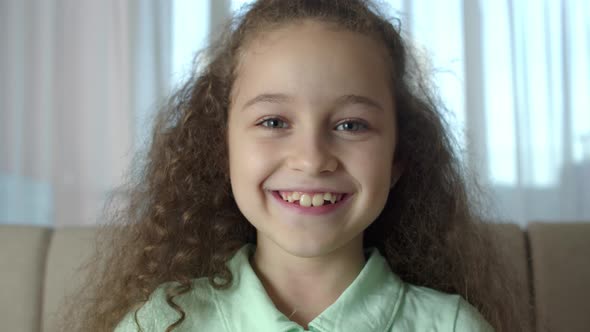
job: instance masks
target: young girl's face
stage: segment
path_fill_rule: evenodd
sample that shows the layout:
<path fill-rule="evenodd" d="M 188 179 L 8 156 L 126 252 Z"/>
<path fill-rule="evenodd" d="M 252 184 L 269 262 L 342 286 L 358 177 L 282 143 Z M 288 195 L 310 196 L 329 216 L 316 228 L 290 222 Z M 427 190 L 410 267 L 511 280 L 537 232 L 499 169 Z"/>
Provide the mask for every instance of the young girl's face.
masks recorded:
<path fill-rule="evenodd" d="M 362 233 L 376 218 L 383 209 L 389 193 L 395 144 L 395 120 L 386 52 L 377 42 L 360 34 L 338 29 L 313 21 L 297 22 L 260 35 L 246 45 L 237 69 L 237 77 L 233 87 L 228 127 L 230 174 L 233 194 L 242 213 L 257 229 L 258 246 L 284 251 L 302 257 L 319 256 L 347 246 L 362 248 Z M 329 198 L 336 196 L 342 200 L 328 205 Z M 295 202 L 284 201 L 282 196 L 289 197 Z"/>

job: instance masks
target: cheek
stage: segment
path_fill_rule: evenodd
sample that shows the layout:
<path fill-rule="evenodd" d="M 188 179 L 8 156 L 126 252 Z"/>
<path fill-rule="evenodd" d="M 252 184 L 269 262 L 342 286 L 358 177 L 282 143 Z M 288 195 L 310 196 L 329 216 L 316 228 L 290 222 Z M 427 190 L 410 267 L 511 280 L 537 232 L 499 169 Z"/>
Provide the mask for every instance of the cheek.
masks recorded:
<path fill-rule="evenodd" d="M 277 164 L 272 158 L 276 155 L 276 151 L 267 145 L 259 144 L 256 140 L 245 135 L 237 135 L 229 140 L 230 148 L 230 174 L 232 191 L 238 207 L 242 213 L 250 223 L 256 227 L 260 221 L 265 219 L 264 214 L 266 201 L 265 194 L 263 190 L 265 181 L 273 171 L 273 165 Z"/>
<path fill-rule="evenodd" d="M 388 145 L 383 142 L 377 142 L 374 144 L 368 144 L 363 148 L 358 150 L 357 156 L 351 160 L 351 167 L 350 172 L 354 172 L 354 177 L 359 181 L 363 191 L 369 194 L 369 199 L 374 202 L 385 202 L 390 188 L 390 180 L 392 168 L 393 151 L 390 144 Z"/>
<path fill-rule="evenodd" d="M 270 145 L 261 144 L 254 139 L 250 138 L 246 135 L 236 135 L 230 138 L 229 143 L 230 155 L 230 174 L 233 190 L 241 192 L 255 190 L 252 186 L 259 186 L 269 174 L 274 162 L 272 158 L 276 155 L 275 149 Z"/>
<path fill-rule="evenodd" d="M 388 177 L 391 170 L 391 166 L 393 157 L 393 152 L 390 144 L 384 143 L 386 142 L 376 141 L 359 147 L 355 149 L 355 157 L 351 158 L 351 162 L 355 164 L 356 171 L 362 174 L 363 178 L 383 180 L 385 176 Z"/>

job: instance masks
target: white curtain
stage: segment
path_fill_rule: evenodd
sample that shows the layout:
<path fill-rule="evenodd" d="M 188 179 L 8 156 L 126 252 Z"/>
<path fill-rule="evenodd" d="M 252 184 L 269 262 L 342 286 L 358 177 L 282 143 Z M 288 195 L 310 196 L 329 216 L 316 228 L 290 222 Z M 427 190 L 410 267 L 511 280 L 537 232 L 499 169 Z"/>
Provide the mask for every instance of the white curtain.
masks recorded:
<path fill-rule="evenodd" d="M 169 88 L 178 84 L 190 66 L 194 52 L 203 46 L 230 13 L 249 1 L 240 0 L 206 1 L 181 0 L 167 1 L 147 1 L 1 0 L 0 8 L 0 222 L 66 224 L 94 223 L 107 191 L 118 183 L 134 149 L 146 134 L 147 120 Z M 523 225 L 531 221 L 590 220 L 590 2 L 583 0 L 508 0 L 504 1 L 464 0 L 383 0 L 389 14 L 401 18 L 403 31 L 431 61 L 430 70 L 450 113 L 449 118 L 459 142 L 466 148 L 463 160 L 479 171 L 479 179 L 489 190 L 495 217 Z"/>
<path fill-rule="evenodd" d="M 501 1 L 469 0 L 391 0 L 384 2 L 391 15 L 403 19 L 402 28 L 431 62 L 430 69 L 441 96 L 450 113 L 447 119 L 454 129 L 457 139 L 465 149 L 464 161 L 477 171 L 479 180 L 487 191 L 491 215 L 495 220 L 513 222 L 523 225 L 532 221 L 590 221 L 590 2 L 583 0 L 509 0 Z"/>
<path fill-rule="evenodd" d="M 143 120 L 146 111 L 153 107 L 166 91 L 170 74 L 170 10 L 167 2 L 137 0 L 133 1 L 21 0 L 1 0 L 0 5 L 0 138 L 0 222 L 5 223 L 66 225 L 95 224 L 108 191 L 120 182 L 140 133 L 136 129 Z"/>
<path fill-rule="evenodd" d="M 498 219 L 525 224 L 531 221 L 590 221 L 590 2 L 583 0 L 529 0 L 487 1 L 459 0 L 439 1 L 432 0 L 390 1 L 393 11 L 399 10 L 409 34 L 433 58 L 432 69 L 443 98 L 453 115 L 450 120 L 456 127 L 458 139 L 466 148 L 465 161 L 478 171 L 480 181 L 488 188 L 493 215 Z"/>

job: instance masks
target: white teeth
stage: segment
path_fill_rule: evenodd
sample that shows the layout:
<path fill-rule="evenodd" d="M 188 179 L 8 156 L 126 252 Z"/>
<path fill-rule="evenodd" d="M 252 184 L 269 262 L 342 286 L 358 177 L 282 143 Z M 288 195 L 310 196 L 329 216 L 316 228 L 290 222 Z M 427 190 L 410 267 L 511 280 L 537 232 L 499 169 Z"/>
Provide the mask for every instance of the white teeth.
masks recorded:
<path fill-rule="evenodd" d="M 319 206 L 323 206 L 324 202 L 324 195 L 322 194 L 314 194 L 312 199 L 312 203 L 314 207 Z"/>
<path fill-rule="evenodd" d="M 290 192 L 292 193 L 284 192 L 279 192 L 280 195 L 283 200 L 292 203 L 299 203 L 300 206 L 305 207 L 318 206 L 322 206 L 325 204 L 324 201 L 328 201 L 333 204 L 341 200 L 344 194 L 337 194 L 328 192 L 324 193 L 309 194 L 298 192 Z"/>
<path fill-rule="evenodd" d="M 306 207 L 310 207 L 312 204 L 312 199 L 309 195 L 305 194 L 302 194 L 299 201 L 300 205 L 301 206 Z"/>

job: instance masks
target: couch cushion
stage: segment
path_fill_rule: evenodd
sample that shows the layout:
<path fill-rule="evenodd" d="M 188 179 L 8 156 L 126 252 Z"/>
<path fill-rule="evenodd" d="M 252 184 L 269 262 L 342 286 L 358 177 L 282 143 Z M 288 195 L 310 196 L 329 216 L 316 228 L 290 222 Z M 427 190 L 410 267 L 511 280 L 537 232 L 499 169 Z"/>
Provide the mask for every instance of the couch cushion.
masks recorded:
<path fill-rule="evenodd" d="M 57 332 L 58 329 L 56 325 L 59 311 L 63 308 L 63 304 L 66 297 L 81 286 L 81 280 L 85 275 L 82 273 L 78 273 L 78 269 L 92 253 L 95 246 L 95 242 L 96 228 L 82 227 L 67 227 L 69 228 L 56 229 L 50 242 L 47 258 L 47 267 L 45 279 L 45 290 L 44 294 L 42 324 L 44 332 Z"/>
<path fill-rule="evenodd" d="M 531 223 L 528 228 L 531 249 L 533 278 L 536 311 L 537 331 L 588 331 L 590 327 L 590 312 L 588 302 L 590 295 L 590 223 L 555 223 L 551 224 Z"/>
<path fill-rule="evenodd" d="M 0 280 L 2 281 L 0 301 L 0 307 L 2 330 L 7 331 L 39 331 L 39 327 L 44 276 L 46 251 L 51 233 L 51 229 L 35 226 L 0 225 L 0 242 L 2 246 L 0 253 Z"/>

